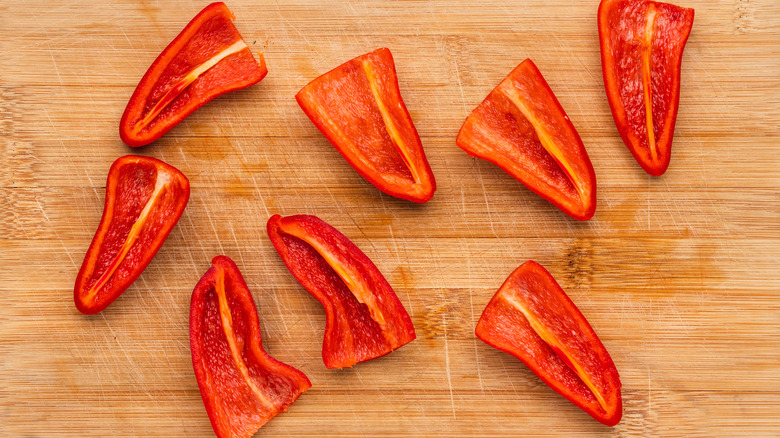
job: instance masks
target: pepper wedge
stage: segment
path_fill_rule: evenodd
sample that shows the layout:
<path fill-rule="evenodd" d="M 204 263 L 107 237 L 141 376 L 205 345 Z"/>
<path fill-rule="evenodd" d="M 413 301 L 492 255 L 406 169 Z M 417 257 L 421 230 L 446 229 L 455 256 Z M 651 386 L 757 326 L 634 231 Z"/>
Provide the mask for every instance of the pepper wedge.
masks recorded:
<path fill-rule="evenodd" d="M 596 210 L 596 178 L 590 159 L 576 130 L 536 66 L 530 59 L 526 59 L 509 74 L 466 119 L 456 139 L 456 144 L 470 155 L 492 162 L 570 216 L 578 220 L 589 220 Z"/>
<path fill-rule="evenodd" d="M 431 199 L 436 188 L 435 179 L 428 163 L 418 134 L 400 94 L 394 60 L 388 48 L 381 48 L 351 60 L 313 80 L 296 94 L 296 100 L 306 114 L 330 142 L 357 172 L 380 190 L 389 195 L 419 203 L 424 203 Z"/>
<path fill-rule="evenodd" d="M 192 294 L 190 313 L 190 343 L 193 366 L 204 404 L 217 437 L 250 437 L 263 425 L 276 415 L 285 410 L 305 391 L 311 387 L 309 379 L 300 371 L 273 358 L 263 350 L 258 314 L 253 298 L 238 268 L 232 260 L 224 256 L 217 256 L 212 261 L 212 266 L 198 282 Z"/>
<path fill-rule="evenodd" d="M 220 95 L 250 86 L 260 81 L 268 73 L 262 53 L 257 62 L 232 22 L 235 17 L 224 3 L 218 2 L 205 7 L 160 54 L 140 81 L 128 103 L 120 121 L 120 137 L 128 145 L 134 147 L 143 146 L 156 140 L 199 108 Z"/>
<path fill-rule="evenodd" d="M 693 24 L 694 10 L 680 7 L 670 4 L 644 0 L 602 0 L 598 12 L 598 22 L 603 75 L 607 96 L 616 125 L 623 141 L 641 166 L 649 175 L 658 176 L 665 172 L 670 163 L 672 142 L 679 103 L 682 54 Z"/>
<path fill-rule="evenodd" d="M 157 159 L 130 155 L 117 159 L 110 168 L 106 184 L 106 193 L 103 216 L 77 276 L 74 289 L 74 299 L 77 309 L 84 314 L 94 314 L 103 310 L 124 292 L 143 271 L 153 258 L 182 214 L 189 198 L 190 188 L 188 179 L 177 169 Z"/>
<path fill-rule="evenodd" d="M 346 367 L 385 355 L 415 339 L 414 327 L 407 312 L 384 277 L 369 258 L 353 243 L 337 230 L 315 216 L 302 215 L 283 217 L 275 215 L 268 220 L 267 230 L 272 243 L 287 267 L 299 283 L 305 288 L 323 305 L 326 315 L 326 325 L 322 353 L 325 366 L 330 369 Z"/>
<path fill-rule="evenodd" d="M 622 418 L 621 384 L 618 373 L 610 356 L 588 322 L 546 269 L 534 261 L 528 261 L 516 269 L 507 279 L 485 308 L 476 328 L 476 335 L 487 344 L 517 357 L 550 387 L 603 424 L 614 427 Z"/>

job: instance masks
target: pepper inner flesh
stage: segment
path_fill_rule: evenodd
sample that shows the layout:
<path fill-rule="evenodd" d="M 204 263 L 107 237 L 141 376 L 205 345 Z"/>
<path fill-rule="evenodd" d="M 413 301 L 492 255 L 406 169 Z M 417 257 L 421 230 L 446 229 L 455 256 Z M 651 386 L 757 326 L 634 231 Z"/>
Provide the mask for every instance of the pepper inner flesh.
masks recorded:
<path fill-rule="evenodd" d="M 98 291 L 103 288 L 116 271 L 140 235 L 141 231 L 148 219 L 151 211 L 161 196 L 167 186 L 172 182 L 172 178 L 170 174 L 158 169 L 154 189 L 149 199 L 140 214 L 131 228 L 129 233 L 126 238 L 119 251 L 103 274 L 87 293 L 86 300 L 89 301 L 93 300 Z"/>
<path fill-rule="evenodd" d="M 242 38 L 203 63 L 194 68 L 170 89 L 141 120 L 136 123 L 133 128 L 134 133 L 138 133 L 151 123 L 160 113 L 165 108 L 180 94 L 201 75 L 225 58 L 242 50 L 247 47 Z"/>
<path fill-rule="evenodd" d="M 540 337 L 543 341 L 549 345 L 556 353 L 575 373 L 589 389 L 596 399 L 601 407 L 606 411 L 608 411 L 606 402 L 592 381 L 579 364 L 567 355 L 563 346 L 554 335 L 547 330 L 531 313 L 520 301 L 507 294 L 502 294 L 502 297 L 509 305 L 518 310 L 523 314 L 531 327 Z"/>
<path fill-rule="evenodd" d="M 531 124 L 541 144 L 544 148 L 556 161 L 561 167 L 567 177 L 577 190 L 581 199 L 584 199 L 584 190 L 578 179 L 574 177 L 575 173 L 571 166 L 565 159 L 562 152 L 553 140 L 551 135 L 547 132 L 525 103 L 518 92 L 513 87 L 502 87 L 501 91 L 518 109 L 522 114 Z"/>
<path fill-rule="evenodd" d="M 646 124 L 648 140 L 648 145 L 653 162 L 658 160 L 658 153 L 655 140 L 652 104 L 651 60 L 653 29 L 657 12 L 652 4 L 650 3 L 643 37 L 638 39 L 642 46 L 642 77 L 644 100 L 646 115 Z"/>
<path fill-rule="evenodd" d="M 269 409 L 273 410 L 273 404 L 257 386 L 249 374 L 249 371 L 242 357 L 241 350 L 243 346 L 239 346 L 233 328 L 233 321 L 226 295 L 225 274 L 222 269 L 216 268 L 216 273 L 215 290 L 218 300 L 221 323 L 227 342 L 229 346 L 232 358 L 236 367 L 239 371 L 246 383 L 262 404 Z"/>
<path fill-rule="evenodd" d="M 285 233 L 302 240 L 317 251 L 342 280 L 353 295 L 361 304 L 365 304 L 368 308 L 371 318 L 379 324 L 386 336 L 389 332 L 385 330 L 386 321 L 382 313 L 377 304 L 375 295 L 363 287 L 355 281 L 344 268 L 339 265 L 317 239 L 313 239 L 305 233 L 298 231 L 295 227 L 288 230 L 284 230 Z"/>
<path fill-rule="evenodd" d="M 416 169 L 412 164 L 412 160 L 409 154 L 408 149 L 402 140 L 400 133 L 393 122 L 388 109 L 381 97 L 375 73 L 370 63 L 364 60 L 361 64 L 365 75 L 369 83 L 372 94 L 378 107 L 388 134 L 399 152 L 404 163 L 409 170 L 415 184 L 421 182 Z"/>

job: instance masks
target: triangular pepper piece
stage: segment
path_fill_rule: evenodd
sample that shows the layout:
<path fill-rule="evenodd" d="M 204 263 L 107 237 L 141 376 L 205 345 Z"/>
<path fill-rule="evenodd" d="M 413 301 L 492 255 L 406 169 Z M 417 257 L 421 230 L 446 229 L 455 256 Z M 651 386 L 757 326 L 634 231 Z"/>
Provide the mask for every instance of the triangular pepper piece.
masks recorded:
<path fill-rule="evenodd" d="M 456 139 L 456 144 L 470 155 L 492 162 L 570 216 L 578 220 L 589 220 L 596 210 L 596 178 L 590 159 L 576 130 L 538 69 L 530 59 L 526 59 L 509 74 L 466 119 Z"/>
<path fill-rule="evenodd" d="M 129 101 L 120 122 L 120 136 L 126 144 L 133 147 L 144 146 L 156 140 L 199 108 L 220 95 L 252 85 L 260 81 L 268 73 L 263 56 L 259 53 L 260 63 L 257 62 L 232 22 L 235 17 L 224 3 L 218 2 L 205 7 L 163 51 L 146 72 Z"/>
<path fill-rule="evenodd" d="M 392 196 L 423 204 L 431 199 L 436 188 L 435 179 L 426 157 L 418 134 L 400 94 L 394 60 L 388 48 L 381 48 L 351 60 L 315 79 L 297 93 L 296 100 L 308 117 L 355 170 L 378 189 Z"/>
<path fill-rule="evenodd" d="M 665 172 L 670 163 L 672 142 L 679 104 L 681 65 L 683 51 L 693 24 L 694 10 L 663 3 L 646 0 L 602 0 L 598 12 L 598 22 L 603 76 L 609 104 L 618 130 L 624 142 L 637 161 L 648 174 L 658 176 Z"/>
<path fill-rule="evenodd" d="M 275 215 L 269 219 L 267 229 L 271 241 L 287 267 L 299 283 L 311 293 L 323 305 L 326 315 L 326 325 L 322 353 L 325 366 L 330 369 L 347 367 L 385 355 L 410 342 L 416 338 L 413 324 L 407 312 L 382 274 L 365 254 L 353 243 L 337 230 L 315 216 L 302 215 L 283 217 Z"/>
<path fill-rule="evenodd" d="M 232 260 L 224 256 L 217 256 L 212 261 L 212 266 L 198 282 L 192 294 L 190 313 L 190 343 L 193 366 L 204 404 L 216 435 L 220 438 L 249 437 L 272 418 L 289 407 L 305 391 L 311 387 L 309 379 L 300 371 L 273 358 L 263 349 L 258 315 L 253 298 L 238 268 Z"/>
<path fill-rule="evenodd" d="M 596 334 L 578 309 L 546 269 L 534 261 L 528 261 L 516 269 L 507 279 L 485 308 L 476 328 L 476 335 L 487 344 L 518 358 L 550 387 L 603 424 L 614 427 L 622 418 L 621 382 L 613 361 Z"/>
<path fill-rule="evenodd" d="M 100 224 L 93 238 L 75 282 L 74 298 L 77 309 L 85 314 L 94 314 L 104 309 L 124 292 L 143 271 L 153 258 L 181 216 L 188 201 L 190 193 L 189 181 L 179 170 L 155 158 L 128 155 L 117 159 L 110 168 L 107 179 L 104 209 Z"/>

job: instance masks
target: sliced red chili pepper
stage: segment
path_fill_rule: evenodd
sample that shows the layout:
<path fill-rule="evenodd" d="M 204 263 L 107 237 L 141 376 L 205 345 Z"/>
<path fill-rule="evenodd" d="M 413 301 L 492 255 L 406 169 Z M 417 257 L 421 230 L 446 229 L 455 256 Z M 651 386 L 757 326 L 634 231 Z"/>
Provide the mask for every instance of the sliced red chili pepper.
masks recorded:
<path fill-rule="evenodd" d="M 106 193 L 104 209 L 100 224 L 93 238 L 75 282 L 74 298 L 77 309 L 85 314 L 94 314 L 104 309 L 123 293 L 143 271 L 153 258 L 182 214 L 189 198 L 190 190 L 189 181 L 179 170 L 157 159 L 130 155 L 117 159 L 110 168 L 106 184 Z"/>
<path fill-rule="evenodd" d="M 268 220 L 268 234 L 275 248 L 292 274 L 323 306 L 326 313 L 326 325 L 322 353 L 326 368 L 342 368 L 382 356 L 414 340 L 416 336 L 411 319 L 388 282 L 367 256 L 353 243 L 337 230 L 315 216 L 302 215 L 283 217 L 275 215 Z"/>
<path fill-rule="evenodd" d="M 259 54 L 260 63 L 257 62 L 232 22 L 235 17 L 223 2 L 208 4 L 163 51 L 157 58 L 140 81 L 125 110 L 120 122 L 120 136 L 125 143 L 134 147 L 146 145 L 156 140 L 203 105 L 222 94 L 247 87 L 258 82 L 268 73 L 263 56 Z"/>
<path fill-rule="evenodd" d="M 236 264 L 226 256 L 217 256 L 212 261 L 212 266 L 197 283 L 192 295 L 190 313 L 190 342 L 193 365 L 203 401 L 213 428 L 218 437 L 250 437 L 264 424 L 291 405 L 305 391 L 311 387 L 309 379 L 300 371 L 271 357 L 263 348 L 256 305 Z"/>
<path fill-rule="evenodd" d="M 303 110 L 316 126 L 357 172 L 379 189 L 389 195 L 419 203 L 424 203 L 431 199 L 436 188 L 435 179 L 426 158 L 420 139 L 400 94 L 394 60 L 388 48 L 381 48 L 351 60 L 315 79 L 297 93 L 296 100 Z"/>
<path fill-rule="evenodd" d="M 576 130 L 542 75 L 531 59 L 526 59 L 509 74 L 466 119 L 456 139 L 457 145 L 469 154 L 494 163 L 539 195 L 572 217 L 578 220 L 588 220 L 593 216 L 596 206 L 596 178 L 590 159 Z"/>
<path fill-rule="evenodd" d="M 528 261 L 515 270 L 507 279 L 486 307 L 476 328 L 476 335 L 489 345 L 517 357 L 550 387 L 603 424 L 613 426 L 619 422 L 622 416 L 621 384 L 618 373 L 610 356 L 596 334 L 578 309 L 546 269 L 534 261 Z"/>
<path fill-rule="evenodd" d="M 679 103 L 682 54 L 693 24 L 694 10 L 663 3 L 646 0 L 603 0 L 599 6 L 598 21 L 603 75 L 608 99 L 617 128 L 624 142 L 637 161 L 648 174 L 656 176 L 663 174 L 668 167 L 671 156 L 671 148 Z"/>

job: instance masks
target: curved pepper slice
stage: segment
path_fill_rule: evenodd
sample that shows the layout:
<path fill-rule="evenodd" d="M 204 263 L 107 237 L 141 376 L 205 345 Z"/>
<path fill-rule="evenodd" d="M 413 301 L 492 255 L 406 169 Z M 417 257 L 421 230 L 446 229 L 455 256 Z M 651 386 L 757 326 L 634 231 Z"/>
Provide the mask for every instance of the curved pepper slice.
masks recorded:
<path fill-rule="evenodd" d="M 624 142 L 637 161 L 648 174 L 658 176 L 665 172 L 670 162 L 672 142 L 679 102 L 682 53 L 693 24 L 694 10 L 680 7 L 670 4 L 644 0 L 603 0 L 599 6 L 598 20 L 603 76 L 608 99 L 617 128 Z"/>
<path fill-rule="evenodd" d="M 603 424 L 614 427 L 622 418 L 621 384 L 618 373 L 610 356 L 588 322 L 546 269 L 534 261 L 528 261 L 515 270 L 507 279 L 484 310 L 476 329 L 476 335 L 489 345 L 517 357 L 550 387 Z"/>
<path fill-rule="evenodd" d="M 190 188 L 188 179 L 177 169 L 157 159 L 130 155 L 117 159 L 110 168 L 106 184 L 106 193 L 104 209 L 100 224 L 93 238 L 75 282 L 74 298 L 77 309 L 85 314 L 95 314 L 104 309 L 123 293 L 143 271 L 153 258 L 182 214 L 189 198 Z"/>
<path fill-rule="evenodd" d="M 415 339 L 414 327 L 407 312 L 386 280 L 369 258 L 353 243 L 337 230 L 315 216 L 302 215 L 283 217 L 275 215 L 269 219 L 267 227 L 269 237 L 287 267 L 300 284 L 310 292 L 323 306 L 326 313 L 326 325 L 322 353 L 325 366 L 330 369 L 346 367 L 385 355 Z"/>
<path fill-rule="evenodd" d="M 134 147 L 143 146 L 156 140 L 203 105 L 222 94 L 247 87 L 258 82 L 268 73 L 263 56 L 259 55 L 260 63 L 257 62 L 232 22 L 235 17 L 224 3 L 218 2 L 205 7 L 164 50 L 157 58 L 140 81 L 125 110 L 120 122 L 120 136 L 127 145 Z"/>
<path fill-rule="evenodd" d="M 285 410 L 305 391 L 311 387 L 309 379 L 300 371 L 273 358 L 263 350 L 258 315 L 254 301 L 238 268 L 232 260 L 224 256 L 217 256 L 212 261 L 212 266 L 198 282 L 192 294 L 190 313 L 190 343 L 193 366 L 204 404 L 217 438 L 250 437 L 263 425 L 276 415 Z"/>
<path fill-rule="evenodd" d="M 393 57 L 388 48 L 381 48 L 351 60 L 312 81 L 296 94 L 296 100 L 306 114 L 330 142 L 358 173 L 380 190 L 392 196 L 423 204 L 431 199 L 436 188 L 435 179 L 426 158 L 420 139 L 400 94 Z"/>
<path fill-rule="evenodd" d="M 596 210 L 596 178 L 590 159 L 576 130 L 545 80 L 531 59 L 526 59 L 509 74 L 466 119 L 456 139 L 456 144 L 470 155 L 492 162 L 570 216 L 578 220 L 589 220 Z"/>

